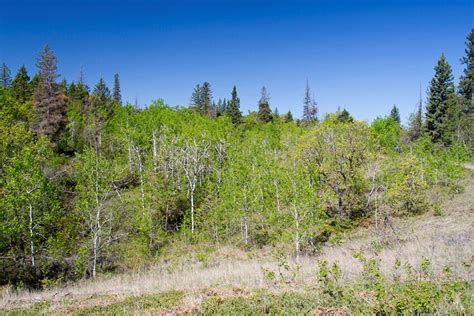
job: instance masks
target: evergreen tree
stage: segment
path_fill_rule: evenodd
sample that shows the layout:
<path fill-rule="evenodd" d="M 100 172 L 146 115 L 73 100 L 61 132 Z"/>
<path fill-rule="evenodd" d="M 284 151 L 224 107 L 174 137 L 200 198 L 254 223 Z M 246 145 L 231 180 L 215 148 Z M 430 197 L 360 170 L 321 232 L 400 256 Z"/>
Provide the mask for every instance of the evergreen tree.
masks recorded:
<path fill-rule="evenodd" d="M 9 88 L 11 83 L 11 74 L 10 70 L 6 64 L 4 62 L 0 68 L 0 87 L 7 88 Z"/>
<path fill-rule="evenodd" d="M 202 103 L 201 98 L 202 93 L 201 92 L 202 89 L 200 85 L 198 84 L 197 84 L 193 91 L 191 98 L 191 105 L 195 110 L 199 111 Z"/>
<path fill-rule="evenodd" d="M 473 98 L 474 80 L 474 29 L 471 30 L 467 38 L 465 53 L 466 55 L 461 59 L 461 63 L 466 66 L 460 79 L 459 88 L 459 94 L 466 100 L 470 101 L 472 107 Z"/>
<path fill-rule="evenodd" d="M 240 124 L 241 120 L 242 114 L 240 110 L 240 100 L 237 95 L 236 87 L 234 84 L 231 95 L 232 96 L 227 107 L 226 108 L 226 113 L 231 119 L 233 124 L 236 125 Z"/>
<path fill-rule="evenodd" d="M 306 85 L 305 93 L 303 101 L 304 106 L 303 109 L 303 119 L 302 117 L 303 122 L 308 123 L 315 122 L 317 119 L 317 104 L 311 94 L 310 88 L 307 80 Z"/>
<path fill-rule="evenodd" d="M 395 105 L 394 105 L 391 111 L 390 115 L 394 120 L 395 121 L 400 124 L 401 122 L 399 110 L 397 106 Z"/>
<path fill-rule="evenodd" d="M 265 87 L 262 87 L 261 92 L 261 97 L 258 105 L 259 109 L 258 114 L 258 118 L 260 121 L 265 123 L 273 121 L 273 117 L 272 112 L 270 108 L 269 101 L 269 96 Z"/>
<path fill-rule="evenodd" d="M 426 111 L 425 130 L 434 142 L 440 142 L 446 137 L 446 117 L 449 107 L 452 106 L 455 99 L 453 77 L 451 67 L 446 60 L 444 54 L 442 54 L 435 67 L 435 75 L 431 81 L 428 93 L 428 101 Z"/>
<path fill-rule="evenodd" d="M 95 87 L 93 93 L 99 100 L 100 102 L 105 103 L 106 101 L 110 99 L 110 91 L 107 86 L 105 82 L 101 77 L 99 80 L 99 81 Z"/>
<path fill-rule="evenodd" d="M 474 87 L 474 29 L 471 30 L 467 38 L 465 53 L 465 55 L 461 60 L 462 64 L 466 66 L 460 79 L 459 88 L 459 107 L 460 105 L 458 130 L 461 142 L 470 147 L 474 144 L 474 95 L 473 91 Z"/>
<path fill-rule="evenodd" d="M 294 119 L 293 118 L 291 111 L 287 111 L 289 112 L 285 115 L 284 122 L 286 123 L 293 122 Z"/>
<path fill-rule="evenodd" d="M 66 125 L 66 97 L 60 93 L 56 81 L 58 77 L 57 70 L 57 60 L 49 46 L 46 45 L 40 54 L 37 64 L 39 71 L 39 80 L 34 95 L 33 103 L 38 115 L 38 121 L 32 127 L 37 134 L 51 136 L 53 142 L 58 142 L 60 134 Z"/>
<path fill-rule="evenodd" d="M 201 96 L 200 98 L 201 102 L 199 111 L 201 114 L 206 115 L 210 118 L 214 117 L 216 116 L 214 112 L 214 110 L 212 106 L 212 93 L 211 88 L 209 82 L 204 82 L 200 92 L 201 92 Z"/>
<path fill-rule="evenodd" d="M 22 65 L 19 69 L 13 81 L 12 82 L 12 94 L 16 99 L 19 103 L 24 103 L 30 99 L 32 94 L 30 88 L 29 84 L 30 78 L 24 65 Z"/>
<path fill-rule="evenodd" d="M 273 112 L 274 115 L 277 119 L 279 116 L 279 112 L 277 107 L 276 106 Z"/>
<path fill-rule="evenodd" d="M 336 114 L 336 120 L 339 122 L 344 123 L 348 123 L 353 122 L 353 119 L 349 112 L 345 109 L 341 110 L 343 111 L 338 110 Z"/>
<path fill-rule="evenodd" d="M 115 74 L 114 77 L 113 95 L 113 99 L 118 105 L 122 105 L 121 89 L 120 87 L 119 74 Z"/>

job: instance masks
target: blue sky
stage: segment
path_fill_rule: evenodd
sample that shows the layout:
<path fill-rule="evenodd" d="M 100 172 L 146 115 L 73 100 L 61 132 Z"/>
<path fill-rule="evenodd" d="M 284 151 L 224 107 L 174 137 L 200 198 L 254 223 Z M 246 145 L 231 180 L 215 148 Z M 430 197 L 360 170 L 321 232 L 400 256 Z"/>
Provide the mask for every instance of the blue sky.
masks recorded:
<path fill-rule="evenodd" d="M 265 85 L 270 93 L 272 108 L 278 107 L 280 114 L 290 110 L 300 117 L 305 83 L 308 79 L 321 113 L 333 112 L 339 107 L 345 107 L 357 118 L 370 120 L 379 115 L 387 115 L 394 103 L 399 107 L 404 121 L 414 109 L 419 96 L 420 82 L 423 87 L 423 94 L 433 74 L 433 67 L 443 51 L 452 66 L 457 82 L 462 70 L 459 60 L 463 55 L 465 38 L 474 24 L 474 1 L 304 1 L 300 0 L 286 1 L 196 1 L 147 1 L 139 0 L 112 1 L 0 0 L 0 62 L 4 61 L 15 72 L 23 62 L 31 74 L 36 70 L 34 64 L 39 51 L 47 42 L 59 58 L 59 73 L 69 81 L 76 80 L 82 65 L 87 83 L 92 87 L 102 76 L 110 86 L 115 72 L 120 73 L 123 98 L 133 103 L 136 97 L 140 105 L 149 104 L 153 99 L 163 98 L 169 105 L 188 105 L 193 86 L 204 81 L 210 81 L 215 99 L 229 97 L 233 84 L 237 86 L 243 112 L 256 109 L 261 86 Z"/>

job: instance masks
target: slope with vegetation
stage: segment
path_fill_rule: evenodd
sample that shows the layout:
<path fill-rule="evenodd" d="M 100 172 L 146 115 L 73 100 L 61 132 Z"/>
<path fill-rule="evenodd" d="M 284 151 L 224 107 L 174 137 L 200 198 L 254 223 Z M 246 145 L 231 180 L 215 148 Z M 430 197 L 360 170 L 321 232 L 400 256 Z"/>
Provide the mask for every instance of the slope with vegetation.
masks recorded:
<path fill-rule="evenodd" d="M 370 251 L 357 252 L 354 277 L 349 279 L 339 263 L 320 261 L 315 284 L 306 284 L 302 293 L 290 291 L 292 285 L 304 283 L 304 267 L 317 256 L 320 260 L 330 245 L 338 244 L 354 228 L 361 226 L 375 227 L 377 234 L 388 231 L 397 243 L 403 242 L 396 221 L 433 212 L 439 216 L 448 211 L 442 204 L 450 194 L 467 199 L 463 164 L 473 155 L 474 109 L 472 89 L 474 63 L 473 30 L 468 36 L 466 55 L 462 60 L 466 67 L 456 91 L 451 69 L 443 55 L 438 62 L 429 88 L 425 115 L 420 107 L 412 116 L 408 127 L 401 126 L 399 109 L 395 106 L 388 117 L 378 117 L 371 123 L 356 120 L 344 109 L 317 119 L 317 105 L 306 87 L 303 120 L 294 121 L 291 112 L 283 116 L 271 111 L 269 93 L 263 88 L 257 111 L 242 115 L 236 86 L 232 90 L 230 101 L 213 102 L 210 84 L 206 82 L 194 89 L 189 108 L 171 108 L 159 100 L 144 108 L 122 103 L 119 75 L 115 76 L 112 94 L 102 78 L 91 92 L 82 75 L 76 83 L 57 82 L 57 59 L 47 45 L 38 59 L 39 72 L 31 80 L 23 66 L 12 81 L 6 64 L 0 71 L 0 232 L 0 282 L 13 291 L 54 288 L 73 281 L 87 282 L 113 273 L 142 273 L 148 269 L 181 269 L 188 282 L 197 276 L 192 264 L 212 265 L 214 253 L 227 249 L 263 259 L 242 268 L 260 271 L 261 277 L 249 278 L 250 288 L 264 284 L 286 284 L 285 291 L 241 292 L 228 294 L 232 300 L 203 299 L 214 295 L 195 290 L 194 294 L 173 292 L 157 296 L 116 299 L 120 312 L 134 307 L 165 309 L 182 304 L 180 300 L 201 297 L 204 304 L 192 309 L 197 313 L 226 312 L 223 308 L 262 309 L 267 313 L 294 303 L 302 310 L 333 306 L 347 310 L 362 311 L 368 305 L 373 312 L 411 311 L 424 312 L 445 308 L 462 311 L 469 307 L 470 275 L 460 267 L 471 265 L 472 240 L 466 237 L 467 247 L 457 262 L 442 261 L 445 269 L 425 258 L 411 263 L 402 277 L 389 278 L 377 258 L 383 251 L 385 240 L 373 240 Z M 211 275 L 212 282 L 203 287 L 233 283 L 212 278 L 212 269 L 203 272 Z M 406 263 L 394 258 L 397 276 Z M 358 274 L 364 279 L 347 286 L 342 284 L 342 279 L 358 280 Z M 32 308 L 50 308 L 49 303 L 42 303 Z M 413 294 L 413 288 L 419 288 L 422 298 Z"/>

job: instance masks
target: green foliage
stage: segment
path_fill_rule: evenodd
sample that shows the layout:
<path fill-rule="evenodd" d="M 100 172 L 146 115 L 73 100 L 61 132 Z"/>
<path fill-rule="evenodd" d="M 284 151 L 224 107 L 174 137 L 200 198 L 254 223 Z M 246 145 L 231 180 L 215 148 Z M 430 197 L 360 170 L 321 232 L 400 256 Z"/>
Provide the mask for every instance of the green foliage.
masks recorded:
<path fill-rule="evenodd" d="M 399 124 L 401 123 L 401 120 L 399 110 L 397 106 L 395 104 L 391 110 L 390 116 L 393 120 Z"/>
<path fill-rule="evenodd" d="M 447 135 L 447 130 L 446 126 L 447 120 L 447 113 L 451 107 L 455 106 L 455 92 L 451 67 L 446 60 L 444 54 L 442 54 L 435 67 L 435 75 L 431 81 L 428 93 L 428 103 L 426 109 L 425 130 L 430 137 L 435 142 L 439 142 L 446 141 Z"/>
<path fill-rule="evenodd" d="M 341 216 L 352 216 L 363 210 L 365 199 L 364 193 L 367 188 L 367 182 L 363 171 L 368 160 L 368 127 L 363 123 L 358 122 L 350 123 L 334 123 L 330 121 L 326 121 L 306 135 L 299 146 L 298 155 L 305 165 L 309 167 L 314 181 L 319 183 L 321 198 L 329 212 Z"/>
<path fill-rule="evenodd" d="M 422 213 L 427 211 L 430 207 L 428 202 L 427 195 L 428 185 L 422 163 L 416 156 L 408 154 L 406 156 L 398 157 L 396 165 L 393 170 L 390 170 L 386 176 L 387 186 L 387 202 L 395 214 L 402 215 L 413 215 Z"/>
<path fill-rule="evenodd" d="M 231 99 L 225 109 L 226 113 L 231 119 L 233 124 L 237 125 L 241 123 L 241 118 L 242 114 L 240 111 L 240 100 L 237 95 L 237 93 L 236 86 L 234 86 L 232 91 L 232 95 Z"/>
<path fill-rule="evenodd" d="M 265 123 L 272 122 L 273 120 L 273 115 L 270 107 L 269 100 L 269 96 L 265 87 L 262 87 L 261 93 L 261 97 L 258 104 L 258 117 L 259 121 Z"/>
<path fill-rule="evenodd" d="M 179 291 L 172 291 L 156 294 L 148 294 L 140 296 L 131 296 L 120 302 L 107 305 L 88 307 L 74 311 L 74 314 L 79 315 L 126 315 L 131 313 L 144 312 L 150 313 L 151 312 L 156 313 L 179 305 L 183 297 L 183 293 Z"/>
<path fill-rule="evenodd" d="M 30 82 L 30 78 L 24 65 L 22 65 L 18 71 L 15 77 L 12 82 L 11 91 L 13 96 L 20 104 L 24 103 L 29 100 L 31 100 L 32 94 L 29 83 Z"/>
<path fill-rule="evenodd" d="M 400 138 L 402 130 L 399 123 L 391 115 L 385 118 L 377 117 L 372 123 L 370 127 L 371 136 L 374 140 L 377 147 L 380 146 L 386 152 L 391 153 L 399 148 Z"/>

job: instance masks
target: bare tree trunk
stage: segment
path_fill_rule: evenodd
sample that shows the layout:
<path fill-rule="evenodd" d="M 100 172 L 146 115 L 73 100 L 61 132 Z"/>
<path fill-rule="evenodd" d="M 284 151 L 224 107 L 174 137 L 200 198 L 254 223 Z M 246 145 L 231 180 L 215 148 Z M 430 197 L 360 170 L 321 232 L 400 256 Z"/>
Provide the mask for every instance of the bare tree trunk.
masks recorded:
<path fill-rule="evenodd" d="M 93 226 L 94 231 L 93 232 L 93 269 L 92 273 L 94 278 L 96 278 L 97 262 L 98 255 L 99 239 L 99 235 L 101 227 L 100 221 L 101 211 L 99 197 L 99 176 L 98 163 L 98 159 L 96 156 L 95 177 L 96 175 L 95 182 L 95 189 L 96 207 L 95 222 Z"/>
<path fill-rule="evenodd" d="M 295 205 L 293 205 L 294 211 L 293 210 L 293 215 L 295 222 L 295 241 L 296 259 L 296 263 L 299 264 L 300 246 L 300 219 Z"/>
<path fill-rule="evenodd" d="M 34 242 L 33 236 L 34 238 L 33 221 L 33 211 L 31 203 L 29 203 L 29 223 L 30 241 L 30 246 L 31 262 L 33 269 L 35 266 L 35 258 L 34 251 L 35 253 Z"/>
<path fill-rule="evenodd" d="M 157 167 L 157 145 L 156 132 L 157 131 L 153 130 L 152 137 L 152 144 L 153 142 L 152 152 L 153 156 L 154 170 L 156 173 Z"/>
<path fill-rule="evenodd" d="M 145 200 L 144 185 L 144 181 L 143 177 L 144 167 L 140 152 L 139 152 L 138 148 L 135 149 L 138 159 L 139 174 L 140 180 L 140 192 L 141 196 L 142 212 L 143 217 L 145 217 Z"/>
<path fill-rule="evenodd" d="M 244 234 L 245 244 L 248 245 L 249 241 L 249 235 L 248 222 L 247 217 L 245 217 L 243 218 L 244 226 Z"/>
<path fill-rule="evenodd" d="M 96 277 L 96 273 L 97 257 L 98 239 L 98 237 L 97 232 L 94 232 L 93 243 L 93 262 L 92 275 L 95 280 Z"/>
<path fill-rule="evenodd" d="M 191 212 L 191 229 L 193 236 L 194 234 L 195 229 L 194 218 L 194 189 L 192 189 L 190 190 L 190 194 Z"/>

